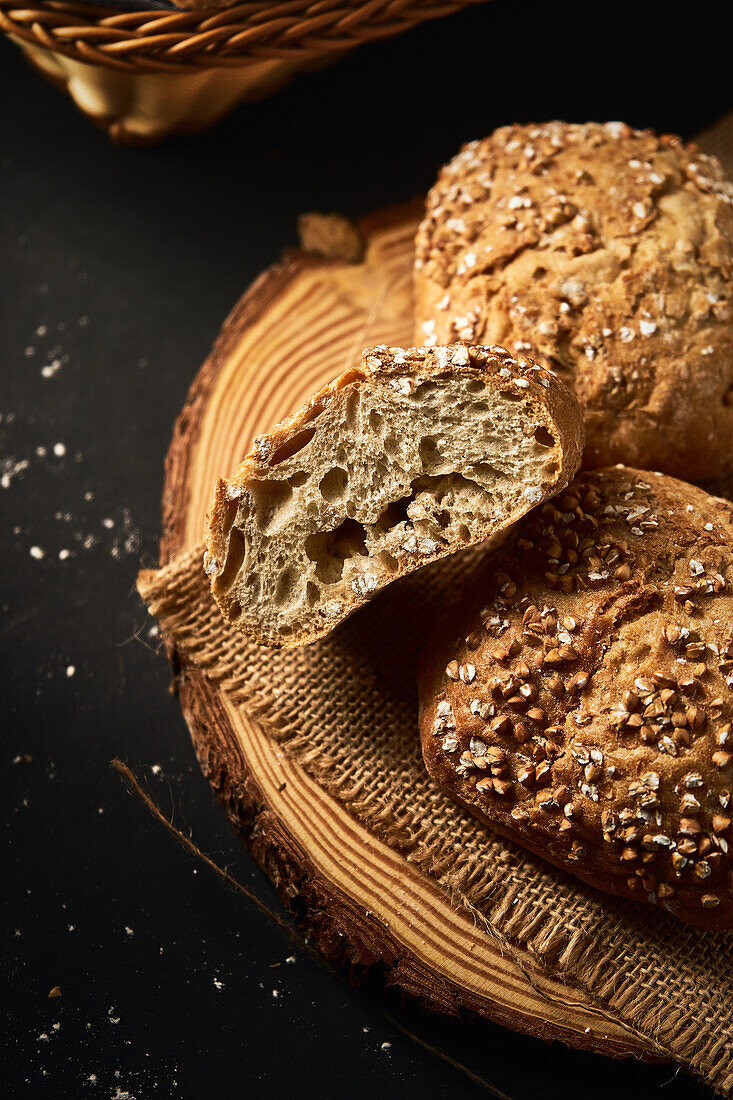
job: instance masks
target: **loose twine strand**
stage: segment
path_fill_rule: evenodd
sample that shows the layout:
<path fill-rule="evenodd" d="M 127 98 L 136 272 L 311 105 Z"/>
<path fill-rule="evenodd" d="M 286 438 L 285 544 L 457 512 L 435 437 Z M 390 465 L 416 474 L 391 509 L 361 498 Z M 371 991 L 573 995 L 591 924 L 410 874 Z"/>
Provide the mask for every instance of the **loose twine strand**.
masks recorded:
<path fill-rule="evenodd" d="M 210 868 L 226 885 L 245 896 L 253 905 L 311 957 L 331 973 L 336 973 L 323 956 L 292 926 L 288 923 L 253 891 L 241 883 L 206 854 L 183 832 L 166 817 L 155 800 L 126 763 L 117 758 L 110 760 L 110 766 L 119 774 L 129 793 L 140 801 L 149 812 L 182 846 L 190 854 Z M 508 1095 L 498 1089 L 484 1078 L 454 1058 L 441 1048 L 434 1046 L 410 1030 L 382 1008 L 381 1013 L 393 1026 L 413 1042 L 453 1068 L 459 1071 L 497 1100 L 513 1100 Z"/>

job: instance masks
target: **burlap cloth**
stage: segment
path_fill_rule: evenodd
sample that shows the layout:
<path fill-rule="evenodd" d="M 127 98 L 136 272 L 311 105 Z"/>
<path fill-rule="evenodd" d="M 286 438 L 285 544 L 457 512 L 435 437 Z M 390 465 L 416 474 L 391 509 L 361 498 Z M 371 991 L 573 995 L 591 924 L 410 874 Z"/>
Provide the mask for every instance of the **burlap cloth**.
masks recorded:
<path fill-rule="evenodd" d="M 316 645 L 278 653 L 254 646 L 223 621 L 211 597 L 202 568 L 203 547 L 197 547 L 156 572 L 141 574 L 140 592 L 185 663 L 196 668 L 247 712 L 362 825 L 435 879 L 459 906 L 466 906 L 486 928 L 531 952 L 537 960 L 657 1045 L 661 1053 L 693 1070 L 724 1097 L 733 1095 L 733 933 L 705 933 L 686 928 L 658 910 L 605 897 L 488 831 L 432 785 L 422 763 L 417 733 L 416 658 L 435 617 L 451 595 L 468 563 L 459 557 L 396 585 Z M 701 136 L 700 144 L 731 164 L 733 117 Z"/>

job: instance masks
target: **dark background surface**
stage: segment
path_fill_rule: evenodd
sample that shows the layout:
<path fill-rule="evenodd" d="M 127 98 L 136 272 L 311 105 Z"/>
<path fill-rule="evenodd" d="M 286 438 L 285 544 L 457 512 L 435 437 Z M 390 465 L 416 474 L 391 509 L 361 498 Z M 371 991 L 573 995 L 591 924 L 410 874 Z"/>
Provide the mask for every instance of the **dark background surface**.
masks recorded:
<path fill-rule="evenodd" d="M 514 1100 L 654 1095 L 670 1100 L 704 1094 L 699 1085 L 670 1067 L 615 1062 L 516 1036 L 492 1025 L 467 1028 L 432 1018 L 368 990 L 352 991 L 299 950 L 251 905 L 186 855 L 125 791 L 107 761 L 121 755 L 145 777 L 166 812 L 206 851 L 275 906 L 274 891 L 234 838 L 198 769 L 154 630 L 133 588 L 137 568 L 155 561 L 164 452 L 188 387 L 230 307 L 249 282 L 295 240 L 296 215 L 303 210 L 339 210 L 355 217 L 426 190 L 439 164 L 464 141 L 512 120 L 615 118 L 690 135 L 729 108 L 729 45 L 713 28 L 721 7 L 698 3 L 678 25 L 666 5 L 520 5 L 501 0 L 361 51 L 328 70 L 304 78 L 266 103 L 243 109 L 211 133 L 141 151 L 115 147 L 26 66 L 14 46 L 0 42 L 1 163 L 0 322 L 0 697 L 2 704 L 2 1009 L 9 1039 L 0 1063 L 2 1096 L 149 1098 L 485 1096 L 479 1085 L 414 1042 L 394 1022 L 441 1048 Z"/>

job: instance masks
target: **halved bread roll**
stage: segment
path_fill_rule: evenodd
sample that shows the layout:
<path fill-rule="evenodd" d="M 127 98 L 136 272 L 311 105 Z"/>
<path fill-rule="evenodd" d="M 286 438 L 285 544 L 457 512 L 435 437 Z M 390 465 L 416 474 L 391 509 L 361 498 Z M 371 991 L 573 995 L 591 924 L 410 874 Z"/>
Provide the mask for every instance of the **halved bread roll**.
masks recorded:
<path fill-rule="evenodd" d="M 219 479 L 210 516 L 205 568 L 222 614 L 256 642 L 273 647 L 303 645 L 325 634 L 391 581 L 443 556 L 489 538 L 568 484 L 578 467 L 584 444 L 582 418 L 576 398 L 551 373 L 503 348 L 457 345 L 445 348 L 371 348 L 364 351 L 361 369 L 344 373 L 270 433 L 259 437 L 231 480 Z"/>

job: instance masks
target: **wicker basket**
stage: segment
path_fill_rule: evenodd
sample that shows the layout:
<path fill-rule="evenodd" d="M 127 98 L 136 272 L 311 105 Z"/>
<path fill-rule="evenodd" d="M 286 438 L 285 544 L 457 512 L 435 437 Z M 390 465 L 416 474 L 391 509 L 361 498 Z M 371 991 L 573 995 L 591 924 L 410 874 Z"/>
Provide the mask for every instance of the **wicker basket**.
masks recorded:
<path fill-rule="evenodd" d="M 322 66 L 357 45 L 395 35 L 426 20 L 438 18 L 484 0 L 271 0 L 205 8 L 124 11 L 61 0 L 47 0 L 20 7 L 16 0 L 0 0 L 0 28 L 18 44 L 32 64 L 53 82 L 67 91 L 80 109 L 118 141 L 133 143 L 153 142 L 171 134 L 193 132 L 210 126 L 240 102 L 264 97 L 302 71 Z"/>

